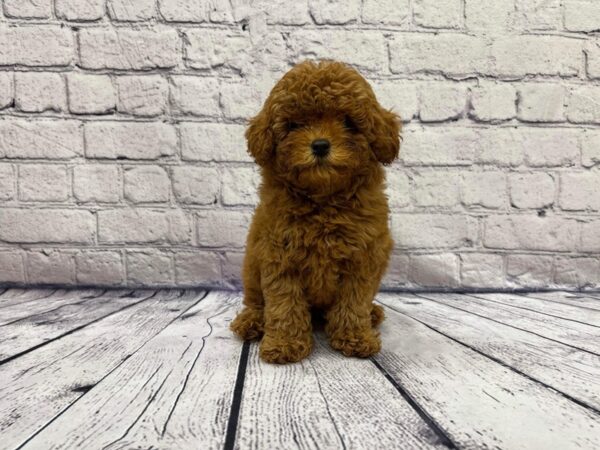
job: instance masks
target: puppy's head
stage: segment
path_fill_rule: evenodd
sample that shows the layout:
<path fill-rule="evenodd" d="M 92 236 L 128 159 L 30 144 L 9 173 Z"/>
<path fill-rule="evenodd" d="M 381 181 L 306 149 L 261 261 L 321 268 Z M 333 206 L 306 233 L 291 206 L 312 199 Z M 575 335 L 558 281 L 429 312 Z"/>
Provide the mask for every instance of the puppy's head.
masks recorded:
<path fill-rule="evenodd" d="M 259 114 L 251 120 L 247 130 L 248 150 L 260 166 L 267 168 L 278 178 L 310 194 L 328 194 L 340 191 L 349 186 L 358 175 L 366 175 L 380 164 L 389 164 L 398 156 L 400 141 L 400 122 L 398 116 L 380 106 L 369 84 L 357 71 L 342 63 L 329 61 L 317 62 L 303 62 L 294 67 L 275 85 Z"/>

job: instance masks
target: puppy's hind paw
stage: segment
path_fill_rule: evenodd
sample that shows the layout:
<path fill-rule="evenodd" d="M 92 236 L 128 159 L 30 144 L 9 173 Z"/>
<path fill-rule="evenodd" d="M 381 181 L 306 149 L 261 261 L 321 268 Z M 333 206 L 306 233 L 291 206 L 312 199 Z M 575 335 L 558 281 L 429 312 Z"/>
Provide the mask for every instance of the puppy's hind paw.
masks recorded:
<path fill-rule="evenodd" d="M 251 340 L 259 338 L 263 334 L 264 324 L 263 311 L 248 308 L 244 308 L 235 318 L 230 325 L 231 330 L 244 340 Z"/>

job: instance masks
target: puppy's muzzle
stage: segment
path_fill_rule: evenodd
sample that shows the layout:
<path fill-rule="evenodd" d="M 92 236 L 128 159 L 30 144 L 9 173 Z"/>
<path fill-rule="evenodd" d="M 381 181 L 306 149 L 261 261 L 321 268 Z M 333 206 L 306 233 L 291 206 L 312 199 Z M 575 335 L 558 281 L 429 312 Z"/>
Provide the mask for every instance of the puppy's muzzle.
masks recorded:
<path fill-rule="evenodd" d="M 315 156 L 320 157 L 325 157 L 330 151 L 330 143 L 328 140 L 324 139 L 316 139 L 318 140 L 314 140 L 311 144 L 312 151 Z"/>

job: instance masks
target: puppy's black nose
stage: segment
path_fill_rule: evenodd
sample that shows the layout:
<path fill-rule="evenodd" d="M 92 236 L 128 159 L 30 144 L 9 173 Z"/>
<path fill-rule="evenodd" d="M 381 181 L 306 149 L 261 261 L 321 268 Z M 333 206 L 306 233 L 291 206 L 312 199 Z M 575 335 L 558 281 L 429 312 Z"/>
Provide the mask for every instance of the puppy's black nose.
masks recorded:
<path fill-rule="evenodd" d="M 311 144 L 313 154 L 318 157 L 323 157 L 327 155 L 329 153 L 330 149 L 330 143 L 328 140 L 324 139 L 316 139 L 318 140 L 314 140 Z"/>

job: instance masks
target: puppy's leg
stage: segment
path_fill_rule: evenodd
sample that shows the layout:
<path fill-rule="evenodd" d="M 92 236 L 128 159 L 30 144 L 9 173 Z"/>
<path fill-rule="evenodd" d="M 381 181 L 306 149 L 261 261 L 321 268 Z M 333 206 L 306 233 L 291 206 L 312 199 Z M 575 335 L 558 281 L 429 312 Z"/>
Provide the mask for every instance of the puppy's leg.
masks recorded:
<path fill-rule="evenodd" d="M 260 272 L 257 264 L 249 251 L 244 258 L 243 276 L 244 292 L 244 307 L 230 324 L 230 329 L 245 340 L 250 340 L 258 338 L 263 335 L 264 327 L 264 300 L 260 284 Z"/>
<path fill-rule="evenodd" d="M 285 276 L 279 275 L 264 286 L 265 306 L 265 320 L 264 335 L 260 345 L 260 357 L 267 362 L 278 363 L 297 362 L 309 355 L 313 344 L 312 336 L 311 315 L 308 303 L 303 296 L 301 285 L 298 279 L 292 276 Z"/>
<path fill-rule="evenodd" d="M 385 315 L 384 310 L 382 306 L 376 304 L 372 304 L 371 315 L 371 323 L 373 328 L 377 327 L 382 323 L 385 318 Z"/>
<path fill-rule="evenodd" d="M 381 347 L 381 343 L 378 332 L 374 330 L 373 325 L 382 318 L 378 313 L 382 313 L 373 303 L 371 282 L 367 279 L 349 276 L 342 283 L 338 299 L 327 313 L 327 319 L 326 332 L 329 337 L 330 345 L 335 349 L 340 351 L 347 356 L 367 357 L 378 352 Z"/>

